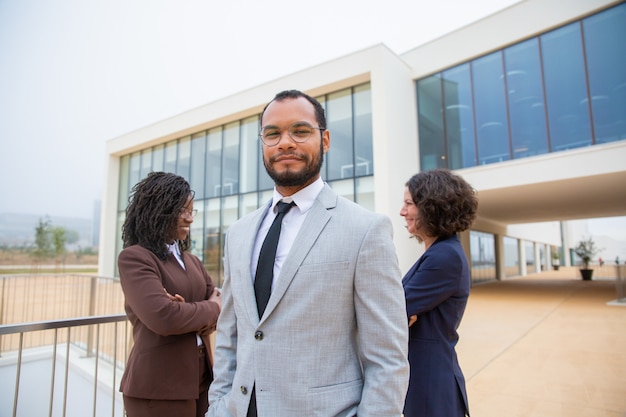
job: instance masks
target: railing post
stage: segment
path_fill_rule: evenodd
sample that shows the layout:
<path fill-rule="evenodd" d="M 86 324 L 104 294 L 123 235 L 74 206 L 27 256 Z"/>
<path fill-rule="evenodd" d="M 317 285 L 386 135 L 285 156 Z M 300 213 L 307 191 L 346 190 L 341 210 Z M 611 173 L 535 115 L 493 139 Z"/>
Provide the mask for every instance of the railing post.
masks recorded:
<path fill-rule="evenodd" d="M 88 313 L 89 316 L 95 316 L 96 306 L 96 299 L 97 277 L 92 275 L 90 282 L 89 312 Z M 87 343 L 86 356 L 89 357 L 93 355 L 94 341 L 94 331 L 93 326 L 88 326 L 87 331 Z"/>

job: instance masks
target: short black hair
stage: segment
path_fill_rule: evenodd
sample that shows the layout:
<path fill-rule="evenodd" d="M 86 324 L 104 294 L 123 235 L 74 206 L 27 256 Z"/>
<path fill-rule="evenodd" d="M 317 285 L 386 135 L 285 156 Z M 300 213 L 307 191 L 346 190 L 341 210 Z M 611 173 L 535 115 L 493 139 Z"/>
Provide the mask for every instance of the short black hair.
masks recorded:
<path fill-rule="evenodd" d="M 309 101 L 313 105 L 317 122 L 319 126 L 318 127 L 322 129 L 326 129 L 326 120 L 324 108 L 322 106 L 316 99 L 298 90 L 285 90 L 278 93 L 264 108 L 260 116 L 259 123 L 262 124 L 263 116 L 267 108 L 272 102 L 277 101 L 279 102 L 288 99 L 296 99 L 302 97 Z"/>

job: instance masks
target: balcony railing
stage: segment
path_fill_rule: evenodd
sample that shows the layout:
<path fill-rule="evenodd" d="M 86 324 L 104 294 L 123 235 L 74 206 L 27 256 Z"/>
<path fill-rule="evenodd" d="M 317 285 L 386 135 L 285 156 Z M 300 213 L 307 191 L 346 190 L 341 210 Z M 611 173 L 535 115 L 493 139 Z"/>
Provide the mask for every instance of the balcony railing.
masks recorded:
<path fill-rule="evenodd" d="M 2 388 L 0 392 L 0 410 L 12 416 L 69 416 L 73 417 L 96 416 L 124 416 L 122 397 L 118 391 L 119 383 L 132 342 L 131 329 L 123 309 L 123 294 L 118 280 L 95 275 L 26 275 L 0 276 L 0 379 Z"/>

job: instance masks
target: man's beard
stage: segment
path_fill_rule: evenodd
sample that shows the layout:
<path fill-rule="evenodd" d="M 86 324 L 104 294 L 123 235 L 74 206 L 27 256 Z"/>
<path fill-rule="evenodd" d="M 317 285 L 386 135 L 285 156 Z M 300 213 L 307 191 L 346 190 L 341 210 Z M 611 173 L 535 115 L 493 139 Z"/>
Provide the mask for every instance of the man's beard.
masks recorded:
<path fill-rule="evenodd" d="M 286 187 L 300 186 L 306 184 L 320 173 L 323 162 L 323 145 L 320 143 L 320 151 L 312 160 L 308 155 L 294 152 L 288 152 L 277 155 L 268 162 L 264 159 L 264 165 L 268 174 L 273 180 L 277 186 Z M 305 161 L 306 165 L 302 170 L 298 171 L 287 170 L 280 173 L 276 172 L 272 166 L 275 158 L 279 156 L 284 156 L 290 154 L 295 155 Z"/>

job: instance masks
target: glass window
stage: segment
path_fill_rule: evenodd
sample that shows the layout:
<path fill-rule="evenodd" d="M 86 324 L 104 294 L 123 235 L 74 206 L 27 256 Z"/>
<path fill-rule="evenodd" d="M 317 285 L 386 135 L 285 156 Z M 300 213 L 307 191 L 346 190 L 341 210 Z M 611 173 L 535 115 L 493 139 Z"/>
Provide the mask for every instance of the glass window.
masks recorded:
<path fill-rule="evenodd" d="M 164 172 L 176 173 L 176 166 L 177 150 L 176 141 L 170 141 L 165 145 L 164 164 Z"/>
<path fill-rule="evenodd" d="M 594 132 L 596 143 L 604 143 L 619 140 L 626 139 L 626 2 L 620 5 L 583 20 L 586 59 L 588 72 Z"/>
<path fill-rule="evenodd" d="M 355 178 L 356 188 L 356 198 L 355 202 L 364 207 L 372 211 L 375 211 L 375 200 L 374 179 L 373 175 L 366 177 Z"/>
<path fill-rule="evenodd" d="M 326 159 L 328 166 L 328 181 L 352 177 L 355 175 L 353 159 L 353 139 L 352 98 L 351 91 L 347 89 L 328 96 L 326 113 L 328 128 L 331 134 L 331 147 L 329 151 L 326 155 Z"/>
<path fill-rule="evenodd" d="M 580 23 L 574 23 L 540 36 L 544 71 L 551 147 L 552 151 L 556 151 L 591 145 L 590 115 L 585 77 L 580 28 Z"/>
<path fill-rule="evenodd" d="M 513 238 L 507 236 L 503 237 L 505 275 L 506 277 L 519 276 L 521 272 L 520 268 L 518 239 Z"/>
<path fill-rule="evenodd" d="M 259 163 L 258 144 L 258 116 L 242 120 L 241 129 L 240 172 L 239 176 L 240 180 L 240 184 L 239 191 L 243 193 L 249 192 L 257 190 L 257 172 Z"/>
<path fill-rule="evenodd" d="M 146 177 L 148 173 L 152 171 L 152 150 L 150 149 L 146 149 L 141 152 L 141 164 L 139 177 L 142 179 Z"/>
<path fill-rule="evenodd" d="M 128 187 L 131 188 L 135 185 L 141 180 L 140 174 L 141 154 L 138 152 L 134 152 L 136 153 L 131 154 L 129 164 L 129 182 Z"/>
<path fill-rule="evenodd" d="M 230 196 L 222 198 L 222 205 L 221 209 L 222 219 L 222 223 L 220 231 L 220 249 L 224 247 L 225 234 L 229 227 L 238 219 L 238 215 L 239 211 L 238 204 L 239 200 L 238 196 Z M 219 279 L 220 283 L 223 282 L 223 273 L 220 262 L 220 272 Z M 220 255 L 220 261 L 222 257 L 221 255 Z"/>
<path fill-rule="evenodd" d="M 480 164 L 485 164 L 503 161 L 510 159 L 510 151 L 504 82 L 502 55 L 500 51 L 477 59 L 472 62 L 473 89 L 475 100 L 475 111 L 477 131 L 478 159 Z"/>
<path fill-rule="evenodd" d="M 204 241 L 203 236 L 204 232 L 204 206 L 203 201 L 194 200 L 194 209 L 199 210 L 191 225 L 190 230 L 191 245 L 190 252 L 201 260 L 203 258 L 204 248 Z"/>
<path fill-rule="evenodd" d="M 504 53 L 511 134 L 513 153 L 513 159 L 547 153 L 548 149 L 547 127 L 538 39 L 534 38 L 505 49 Z"/>
<path fill-rule="evenodd" d="M 239 210 L 239 217 L 242 217 L 256 210 L 259 206 L 259 201 L 257 193 L 249 193 L 240 195 Z"/>
<path fill-rule="evenodd" d="M 188 136 L 183 138 L 178 141 L 178 152 L 176 166 L 176 174 L 188 179 L 190 178 L 191 147 L 190 136 Z"/>
<path fill-rule="evenodd" d="M 338 194 L 354 202 L 354 179 L 345 179 L 347 180 L 334 181 L 328 183 L 331 188 Z"/>
<path fill-rule="evenodd" d="M 216 286 L 221 287 L 222 283 L 220 279 L 221 252 L 220 235 L 220 199 L 217 198 L 205 200 L 204 221 L 206 226 L 204 230 L 204 238 L 205 242 L 204 249 L 204 255 L 203 259 L 205 268 Z"/>
<path fill-rule="evenodd" d="M 534 246 L 533 242 L 525 241 L 524 246 L 525 247 L 526 269 L 527 273 L 532 273 L 536 272 L 535 257 Z"/>
<path fill-rule="evenodd" d="M 223 146 L 222 177 L 222 196 L 238 193 L 239 179 L 239 122 L 227 124 L 224 130 L 223 140 Z"/>
<path fill-rule="evenodd" d="M 478 282 L 497 279 L 496 268 L 495 245 L 495 236 L 492 234 L 474 231 L 470 231 L 470 240 L 471 272 L 472 282 Z"/>
<path fill-rule="evenodd" d="M 205 197 L 216 197 L 221 195 L 221 162 L 222 140 L 222 128 L 218 127 L 213 129 L 209 130 L 207 137 L 207 147 L 205 168 L 206 174 L 206 182 Z"/>
<path fill-rule="evenodd" d="M 152 166 L 152 170 L 156 172 L 165 170 L 164 169 L 164 145 L 162 144 L 154 147 L 153 149 Z"/>
<path fill-rule="evenodd" d="M 189 181 L 191 189 L 195 191 L 195 200 L 202 199 L 205 197 L 205 168 L 206 136 L 205 131 L 194 134 L 191 138 L 191 163 Z"/>
<path fill-rule="evenodd" d="M 373 145 L 372 122 L 371 95 L 371 89 L 369 84 L 355 87 L 353 96 L 354 106 L 354 125 L 355 155 L 356 165 L 355 176 L 373 175 Z"/>
<path fill-rule="evenodd" d="M 441 108 L 443 108 L 442 97 L 441 79 L 439 74 L 434 75 L 417 81 L 418 118 L 420 163 L 421 170 L 424 171 L 436 168 L 447 168 L 444 138 L 443 119 Z"/>
<path fill-rule="evenodd" d="M 444 99 L 443 103 L 445 110 L 444 115 L 446 142 L 447 160 L 448 168 L 453 169 L 476 166 L 476 149 L 470 71 L 470 67 L 467 63 L 443 72 L 443 81 Z"/>
<path fill-rule="evenodd" d="M 130 155 L 125 155 L 120 158 L 120 170 L 118 187 L 118 211 L 124 211 L 126 208 L 128 202 L 130 186 Z M 122 230 L 118 228 L 117 230 Z"/>

